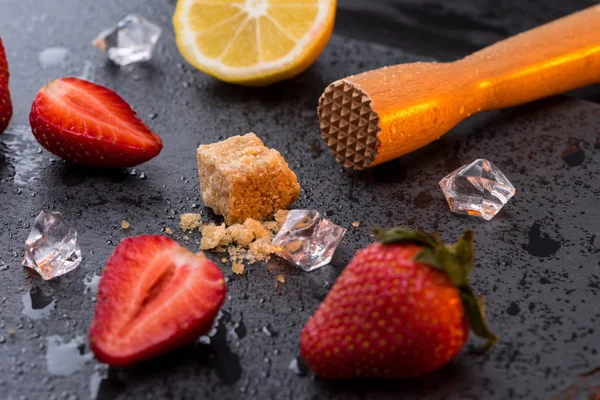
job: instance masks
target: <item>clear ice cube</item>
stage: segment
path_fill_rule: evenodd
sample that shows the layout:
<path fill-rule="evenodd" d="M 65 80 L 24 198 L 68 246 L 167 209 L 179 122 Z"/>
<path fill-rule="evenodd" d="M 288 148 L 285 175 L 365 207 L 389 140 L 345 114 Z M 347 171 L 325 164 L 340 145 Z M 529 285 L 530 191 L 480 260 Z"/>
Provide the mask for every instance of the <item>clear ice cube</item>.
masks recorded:
<path fill-rule="evenodd" d="M 81 263 L 81 252 L 77 243 L 77 231 L 66 222 L 61 213 L 55 212 L 42 211 L 36 218 L 34 222 L 30 233 L 26 241 L 26 250 L 23 265 L 33 269 L 39 273 L 45 281 L 62 275 L 76 268 Z"/>
<path fill-rule="evenodd" d="M 488 220 L 493 218 L 515 193 L 515 188 L 501 171 L 491 162 L 485 159 L 478 159 L 470 164 L 462 166 L 445 177 L 439 183 L 452 212 L 476 216 Z"/>
<path fill-rule="evenodd" d="M 273 240 L 272 244 L 282 249 L 276 254 L 306 271 L 312 271 L 329 264 L 337 247 L 346 231 L 347 230 L 322 217 L 320 213 L 314 210 L 290 210 L 283 225 Z"/>
<path fill-rule="evenodd" d="M 102 31 L 94 41 L 93 45 L 103 51 L 107 52 L 109 58 L 118 65 L 123 66 L 138 62 L 147 61 L 151 59 L 153 50 L 163 30 L 140 15 L 133 14 L 127 16 L 114 27 Z"/>

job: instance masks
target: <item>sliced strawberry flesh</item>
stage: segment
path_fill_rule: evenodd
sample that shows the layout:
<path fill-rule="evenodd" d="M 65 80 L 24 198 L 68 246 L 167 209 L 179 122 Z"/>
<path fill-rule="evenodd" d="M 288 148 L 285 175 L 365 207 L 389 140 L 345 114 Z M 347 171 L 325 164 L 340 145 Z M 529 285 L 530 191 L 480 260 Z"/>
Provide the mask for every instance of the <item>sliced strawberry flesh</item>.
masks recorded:
<path fill-rule="evenodd" d="M 44 100 L 39 102 L 38 113 L 44 116 L 51 116 L 49 122 L 72 133 L 115 144 L 125 145 L 133 148 L 155 146 L 161 142 L 160 138 L 149 130 L 149 129 L 138 117 L 132 118 L 133 112 L 128 104 L 114 92 L 101 86 L 75 78 L 61 78 L 53 81 L 40 91 Z"/>
<path fill-rule="evenodd" d="M 2 40 L 0 37 L 0 133 L 4 132 L 8 125 L 12 116 L 13 112 L 12 104 L 9 89 L 9 76 L 8 65 Z"/>
<path fill-rule="evenodd" d="M 126 239 L 119 245 L 107 263 L 100 284 L 95 316 L 90 333 L 91 346 L 99 360 L 115 365 L 125 365 L 151 357 L 189 342 L 209 330 L 224 300 L 226 290 L 222 273 L 215 265 L 201 254 L 194 254 L 184 249 L 170 239 L 162 236 L 142 236 Z"/>
<path fill-rule="evenodd" d="M 162 149 L 162 142 L 159 136 L 153 133 L 137 116 L 127 103 L 112 90 L 77 78 L 61 78 L 51 82 L 40 90 L 33 103 L 30 114 L 30 122 L 34 136 L 45 149 L 64 159 L 80 165 L 109 168 L 130 167 L 146 162 L 159 154 Z"/>

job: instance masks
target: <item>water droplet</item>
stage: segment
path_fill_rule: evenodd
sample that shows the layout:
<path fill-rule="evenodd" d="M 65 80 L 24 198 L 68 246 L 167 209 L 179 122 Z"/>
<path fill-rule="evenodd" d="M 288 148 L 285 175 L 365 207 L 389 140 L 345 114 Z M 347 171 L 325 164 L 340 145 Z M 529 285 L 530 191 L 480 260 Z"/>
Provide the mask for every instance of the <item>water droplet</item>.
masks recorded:
<path fill-rule="evenodd" d="M 85 275 L 87 276 L 83 279 L 84 286 L 85 284 L 84 294 L 86 294 L 90 293 L 94 295 L 96 295 L 98 290 L 98 286 L 100 281 L 100 276 L 93 273 L 92 274 Z"/>
<path fill-rule="evenodd" d="M 273 331 L 269 326 L 265 326 L 262 328 L 262 332 L 266 335 L 270 337 L 278 335 L 277 334 L 277 332 Z"/>
<path fill-rule="evenodd" d="M 197 343 L 206 345 L 210 345 L 211 341 L 211 339 L 209 336 L 205 335 L 198 337 Z"/>
<path fill-rule="evenodd" d="M 299 376 L 303 377 L 307 375 L 308 371 L 308 368 L 305 363 L 300 357 L 295 357 L 290 363 L 288 367 L 290 370 Z"/>

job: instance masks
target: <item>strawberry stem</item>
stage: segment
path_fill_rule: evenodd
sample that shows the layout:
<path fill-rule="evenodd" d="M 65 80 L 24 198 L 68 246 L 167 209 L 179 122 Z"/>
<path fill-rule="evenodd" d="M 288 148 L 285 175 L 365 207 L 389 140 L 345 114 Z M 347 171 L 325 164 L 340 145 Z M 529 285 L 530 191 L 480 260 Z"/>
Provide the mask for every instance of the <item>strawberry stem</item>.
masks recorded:
<path fill-rule="evenodd" d="M 478 336 L 487 340 L 483 349 L 488 350 L 499 340 L 498 336 L 491 331 L 486 322 L 483 302 L 476 296 L 469 282 L 469 277 L 475 265 L 474 250 L 474 234 L 468 228 L 454 245 L 446 245 L 433 235 L 404 228 L 397 228 L 386 230 L 375 228 L 374 233 L 377 240 L 385 244 L 412 242 L 422 245 L 423 249 L 415 256 L 415 260 L 428 265 L 445 273 L 459 291 L 465 315 L 473 332 Z"/>

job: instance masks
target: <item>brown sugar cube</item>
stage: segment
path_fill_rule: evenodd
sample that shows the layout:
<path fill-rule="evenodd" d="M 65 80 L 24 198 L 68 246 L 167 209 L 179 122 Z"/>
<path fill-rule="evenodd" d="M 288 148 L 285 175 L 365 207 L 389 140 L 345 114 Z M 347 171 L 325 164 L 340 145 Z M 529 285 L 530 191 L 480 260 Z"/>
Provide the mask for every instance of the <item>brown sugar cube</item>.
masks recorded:
<path fill-rule="evenodd" d="M 221 142 L 205 145 L 200 145 L 197 151 L 199 175 L 202 197 L 205 205 L 213 209 L 216 214 L 223 215 L 227 224 L 243 223 L 247 218 L 261 220 L 281 209 L 285 209 L 299 197 L 300 188 L 296 176 L 278 151 L 265 147 L 262 141 L 253 133 L 240 136 L 235 136 Z"/>

